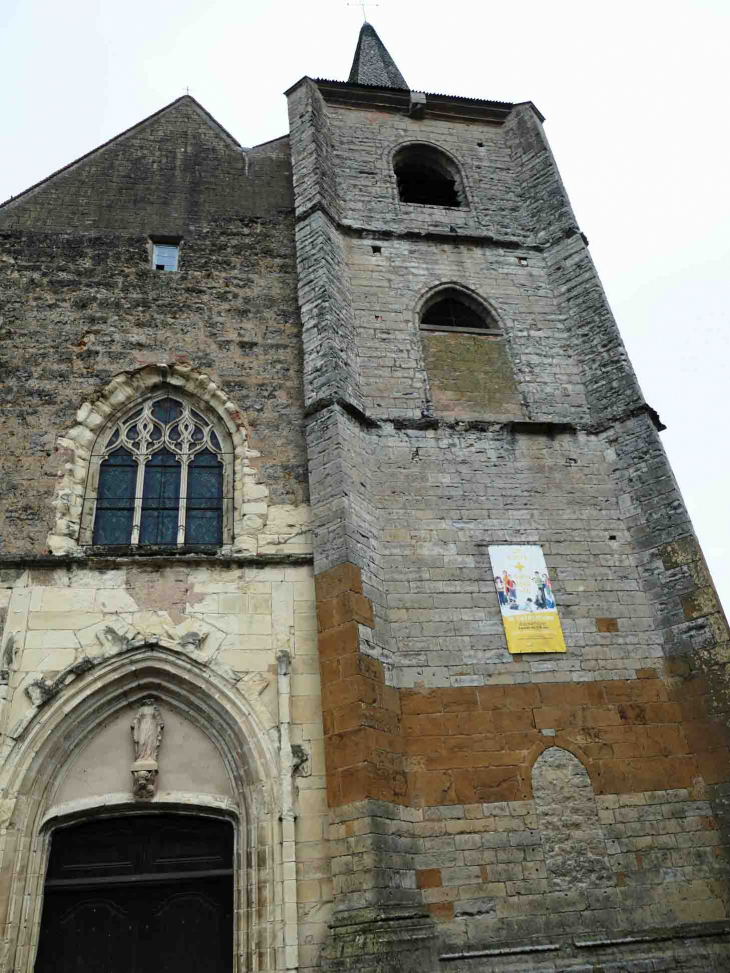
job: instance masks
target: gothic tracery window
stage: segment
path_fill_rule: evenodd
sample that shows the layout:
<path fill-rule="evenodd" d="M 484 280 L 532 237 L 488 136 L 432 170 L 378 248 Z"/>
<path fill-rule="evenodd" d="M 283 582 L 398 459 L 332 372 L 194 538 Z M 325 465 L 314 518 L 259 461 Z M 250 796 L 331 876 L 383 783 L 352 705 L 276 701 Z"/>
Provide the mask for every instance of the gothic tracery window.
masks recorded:
<path fill-rule="evenodd" d="M 93 545 L 221 545 L 223 538 L 226 475 L 226 454 L 214 421 L 187 399 L 165 390 L 123 416 L 104 432 L 98 455 L 98 472 L 93 529 Z"/>

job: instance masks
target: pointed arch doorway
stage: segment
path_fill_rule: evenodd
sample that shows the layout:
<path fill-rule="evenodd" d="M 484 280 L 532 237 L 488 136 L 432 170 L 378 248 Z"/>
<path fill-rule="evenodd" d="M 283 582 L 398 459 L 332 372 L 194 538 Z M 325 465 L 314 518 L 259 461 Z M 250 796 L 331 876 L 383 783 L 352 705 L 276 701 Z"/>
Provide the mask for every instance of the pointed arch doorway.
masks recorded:
<path fill-rule="evenodd" d="M 73 825 L 54 832 L 45 887 L 40 939 L 35 973 L 201 973 L 230 973 L 233 961 L 233 828 L 229 820 L 168 813 L 136 813 Z"/>

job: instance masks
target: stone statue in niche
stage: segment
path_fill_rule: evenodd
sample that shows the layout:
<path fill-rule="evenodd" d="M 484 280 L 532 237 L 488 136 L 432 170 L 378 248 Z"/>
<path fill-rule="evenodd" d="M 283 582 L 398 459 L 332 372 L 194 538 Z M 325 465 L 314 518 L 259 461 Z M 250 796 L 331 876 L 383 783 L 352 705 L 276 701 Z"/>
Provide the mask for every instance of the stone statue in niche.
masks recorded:
<path fill-rule="evenodd" d="M 158 772 L 158 757 L 164 726 L 159 708 L 154 697 L 146 697 L 141 703 L 131 727 L 135 750 L 135 760 L 130 769 L 134 779 L 133 790 L 135 798 L 142 800 L 148 800 L 154 797 Z"/>

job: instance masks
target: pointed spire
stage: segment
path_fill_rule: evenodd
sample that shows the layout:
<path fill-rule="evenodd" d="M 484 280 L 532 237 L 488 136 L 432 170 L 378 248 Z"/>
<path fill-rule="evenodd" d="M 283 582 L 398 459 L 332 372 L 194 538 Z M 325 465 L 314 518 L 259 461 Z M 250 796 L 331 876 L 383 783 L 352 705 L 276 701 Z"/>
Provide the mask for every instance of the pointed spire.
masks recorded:
<path fill-rule="evenodd" d="M 348 82 L 381 87 L 398 88 L 408 90 L 408 85 L 373 27 L 365 21 L 361 29 L 355 54 Z"/>

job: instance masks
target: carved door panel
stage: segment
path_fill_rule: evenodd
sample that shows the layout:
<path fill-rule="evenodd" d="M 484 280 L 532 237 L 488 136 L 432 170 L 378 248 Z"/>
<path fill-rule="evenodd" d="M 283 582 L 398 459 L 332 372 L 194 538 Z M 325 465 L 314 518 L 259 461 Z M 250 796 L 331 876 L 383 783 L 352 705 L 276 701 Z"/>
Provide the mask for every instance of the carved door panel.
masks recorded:
<path fill-rule="evenodd" d="M 194 883 L 172 884 L 149 890 L 145 911 L 147 918 L 140 926 L 137 973 L 229 973 L 232 969 L 232 889 L 230 881 L 211 880 Z"/>
<path fill-rule="evenodd" d="M 76 826 L 57 833 L 53 839 L 45 892 L 40 942 L 34 973 L 230 973 L 232 966 L 233 927 L 232 828 L 226 822 L 165 814 L 139 815 Z"/>
<path fill-rule="evenodd" d="M 129 973 L 137 968 L 138 928 L 133 889 L 115 890 L 90 890 L 81 892 L 68 890 L 49 891 L 44 902 L 43 931 L 35 970 L 44 973 Z"/>

